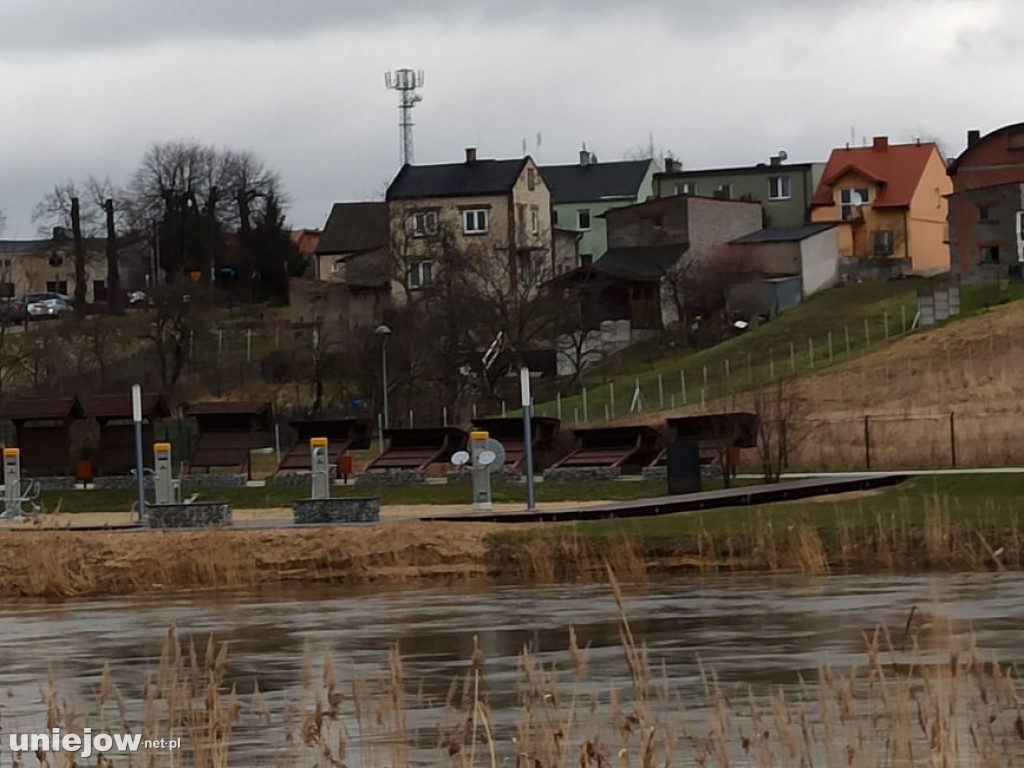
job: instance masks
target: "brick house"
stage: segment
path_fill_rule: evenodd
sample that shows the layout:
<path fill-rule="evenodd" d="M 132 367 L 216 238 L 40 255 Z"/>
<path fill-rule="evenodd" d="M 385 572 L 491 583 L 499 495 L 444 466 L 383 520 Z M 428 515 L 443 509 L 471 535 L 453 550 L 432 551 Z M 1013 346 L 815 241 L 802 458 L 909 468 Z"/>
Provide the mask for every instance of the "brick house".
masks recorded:
<path fill-rule="evenodd" d="M 530 157 L 506 160 L 478 159 L 475 148 L 467 148 L 464 163 L 403 167 L 387 189 L 389 240 L 395 283 L 400 285 L 407 299 L 433 282 L 444 259 L 454 253 L 461 254 L 496 282 L 508 281 L 514 288 L 541 283 L 555 275 L 551 196 L 540 170 Z"/>
<path fill-rule="evenodd" d="M 952 272 L 969 281 L 997 280 L 1007 277 L 1021 277 L 1024 269 L 1024 122 L 1003 127 L 983 137 L 977 129 L 968 132 L 966 149 L 951 164 L 949 169 L 954 191 L 949 197 L 949 243 L 952 255 Z"/>

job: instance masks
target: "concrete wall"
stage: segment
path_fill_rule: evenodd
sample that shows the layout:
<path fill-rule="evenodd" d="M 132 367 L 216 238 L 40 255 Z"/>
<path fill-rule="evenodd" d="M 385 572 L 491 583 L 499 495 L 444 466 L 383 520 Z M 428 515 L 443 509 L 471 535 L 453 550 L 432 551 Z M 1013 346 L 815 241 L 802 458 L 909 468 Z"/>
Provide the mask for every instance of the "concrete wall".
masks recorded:
<path fill-rule="evenodd" d="M 689 241 L 692 248 L 711 247 L 723 244 L 761 229 L 763 225 L 760 204 L 749 202 L 729 201 L 699 197 L 688 197 L 689 219 Z"/>
<path fill-rule="evenodd" d="M 833 228 L 804 239 L 800 244 L 801 273 L 804 298 L 837 284 L 839 279 L 838 233 Z"/>

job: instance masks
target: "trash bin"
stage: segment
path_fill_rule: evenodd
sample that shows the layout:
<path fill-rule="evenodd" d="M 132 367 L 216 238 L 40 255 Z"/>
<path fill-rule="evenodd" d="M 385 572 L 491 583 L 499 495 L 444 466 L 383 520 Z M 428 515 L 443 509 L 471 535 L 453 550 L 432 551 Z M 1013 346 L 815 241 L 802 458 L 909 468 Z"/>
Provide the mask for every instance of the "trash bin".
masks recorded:
<path fill-rule="evenodd" d="M 673 495 L 680 494 L 696 493 L 701 491 L 701 470 L 699 448 L 698 443 L 686 441 L 676 441 L 668 445 L 667 454 L 668 493 Z"/>

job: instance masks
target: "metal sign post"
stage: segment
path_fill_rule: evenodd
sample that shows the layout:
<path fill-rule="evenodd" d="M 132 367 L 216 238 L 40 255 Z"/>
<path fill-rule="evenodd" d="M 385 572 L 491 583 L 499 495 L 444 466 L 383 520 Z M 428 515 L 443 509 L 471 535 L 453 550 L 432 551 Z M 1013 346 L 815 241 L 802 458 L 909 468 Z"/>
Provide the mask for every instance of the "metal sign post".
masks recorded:
<path fill-rule="evenodd" d="M 311 494 L 312 499 L 327 499 L 330 495 L 330 478 L 328 444 L 328 437 L 314 437 L 310 439 L 311 459 L 311 481 L 312 485 Z"/>
<path fill-rule="evenodd" d="M 533 442 L 531 420 L 532 401 L 530 391 L 529 368 L 522 367 L 520 373 L 524 434 L 525 456 L 525 468 L 528 496 L 527 505 L 527 511 L 533 512 L 536 506 L 532 443 Z"/>
<path fill-rule="evenodd" d="M 142 397 L 140 384 L 132 385 L 132 403 L 135 434 L 136 464 L 138 507 L 139 522 L 144 523 L 146 518 L 144 468 L 142 439 Z"/>

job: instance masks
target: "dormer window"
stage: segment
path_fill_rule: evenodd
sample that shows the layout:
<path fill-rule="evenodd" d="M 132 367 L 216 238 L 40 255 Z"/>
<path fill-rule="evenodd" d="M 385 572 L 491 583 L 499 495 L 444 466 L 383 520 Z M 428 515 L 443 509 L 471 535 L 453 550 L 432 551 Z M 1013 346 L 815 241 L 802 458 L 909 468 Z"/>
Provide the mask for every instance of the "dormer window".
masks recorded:
<path fill-rule="evenodd" d="M 853 218 L 855 208 L 869 203 L 869 192 L 868 188 L 849 188 L 840 191 L 841 216 L 842 220 L 847 221 Z"/>
<path fill-rule="evenodd" d="M 52 252 L 48 258 L 48 262 L 51 267 L 58 267 L 62 266 L 64 262 L 64 258 L 62 254 L 57 252 Z"/>

